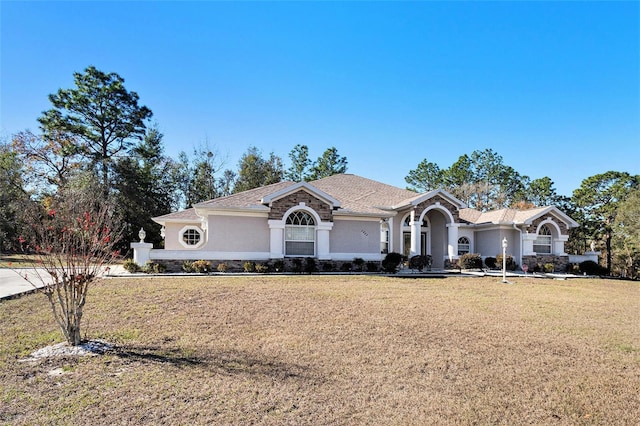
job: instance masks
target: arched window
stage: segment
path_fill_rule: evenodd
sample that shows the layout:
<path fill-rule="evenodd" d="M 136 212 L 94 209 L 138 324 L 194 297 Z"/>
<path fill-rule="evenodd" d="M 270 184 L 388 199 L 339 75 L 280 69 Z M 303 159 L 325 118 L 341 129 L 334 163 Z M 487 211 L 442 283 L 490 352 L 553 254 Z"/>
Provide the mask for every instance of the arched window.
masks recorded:
<path fill-rule="evenodd" d="M 552 254 L 552 233 L 550 228 L 546 225 L 542 225 L 539 230 L 536 240 L 534 242 L 533 248 L 534 252 L 544 254 Z"/>
<path fill-rule="evenodd" d="M 315 256 L 315 247 L 316 225 L 314 217 L 309 213 L 303 210 L 297 210 L 290 214 L 286 219 L 285 232 L 285 255 L 290 256 Z"/>
<path fill-rule="evenodd" d="M 410 227 L 411 217 L 411 215 L 410 214 L 405 217 L 403 224 L 404 227 Z M 426 216 L 425 217 L 423 220 L 421 227 L 423 228 L 427 228 L 428 226 L 428 222 Z"/>
<path fill-rule="evenodd" d="M 470 252 L 470 241 L 468 238 L 463 236 L 458 239 L 458 256 L 466 254 Z"/>

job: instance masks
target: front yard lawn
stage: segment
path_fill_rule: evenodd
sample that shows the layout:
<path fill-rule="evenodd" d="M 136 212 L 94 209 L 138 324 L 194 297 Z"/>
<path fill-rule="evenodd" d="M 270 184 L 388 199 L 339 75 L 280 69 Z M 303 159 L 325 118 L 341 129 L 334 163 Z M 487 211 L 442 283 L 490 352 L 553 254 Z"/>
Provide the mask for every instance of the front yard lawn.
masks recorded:
<path fill-rule="evenodd" d="M 36 294 L 0 303 L 0 423 L 23 424 L 428 424 L 636 424 L 640 414 L 640 287 L 638 283 L 595 279 L 554 280 L 517 278 L 511 286 L 494 277 L 430 279 L 359 276 L 313 276 L 147 277 L 105 279 L 90 290 L 83 326 L 88 338 L 103 339 L 115 345 L 114 350 L 101 356 L 56 358 L 22 362 L 32 351 L 62 340 L 43 295 Z"/>

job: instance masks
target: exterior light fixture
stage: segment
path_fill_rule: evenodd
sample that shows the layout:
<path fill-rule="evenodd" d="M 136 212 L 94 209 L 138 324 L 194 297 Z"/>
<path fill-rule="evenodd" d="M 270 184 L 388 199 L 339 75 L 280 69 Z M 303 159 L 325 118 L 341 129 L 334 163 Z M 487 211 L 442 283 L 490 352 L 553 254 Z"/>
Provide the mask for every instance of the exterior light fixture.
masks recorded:
<path fill-rule="evenodd" d="M 505 237 L 502 242 L 502 246 L 503 252 L 502 250 L 503 264 L 503 278 L 502 282 L 507 284 L 506 275 L 506 250 L 508 246 L 508 243 L 506 237 Z"/>

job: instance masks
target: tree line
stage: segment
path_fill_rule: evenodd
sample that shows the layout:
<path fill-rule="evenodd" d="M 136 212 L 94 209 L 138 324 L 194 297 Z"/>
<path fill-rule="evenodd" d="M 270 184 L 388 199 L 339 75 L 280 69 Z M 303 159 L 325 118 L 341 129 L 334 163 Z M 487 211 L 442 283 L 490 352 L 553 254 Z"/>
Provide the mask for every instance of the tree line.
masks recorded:
<path fill-rule="evenodd" d="M 48 96 L 52 106 L 38 118 L 41 132 L 21 131 L 0 144 L 0 251 L 18 251 L 20 234 L 28 231 L 27 206 L 43 209 L 58 202 L 71 191 L 90 193 L 108 203 L 124 227 L 121 249 L 126 251 L 129 241 L 134 241 L 140 228 L 147 229 L 148 241 L 161 245 L 159 227 L 151 218 L 194 205 L 200 202 L 285 180 L 310 181 L 347 171 L 348 161 L 335 147 L 330 147 L 314 160 L 305 144 L 296 144 L 288 154 L 288 166 L 274 151 L 265 155 L 256 146 L 249 147 L 239 160 L 236 169 L 227 168 L 224 159 L 206 142 L 173 159 L 165 154 L 163 136 L 158 124 L 151 122 L 153 114 L 150 108 L 141 104 L 137 93 L 126 89 L 123 78 L 116 73 L 105 73 L 92 66 L 74 74 L 75 87 L 60 90 Z M 490 148 L 460 156 L 456 162 L 445 168 L 425 159 L 405 176 L 407 188 L 419 192 L 443 188 L 472 208 L 483 210 L 509 207 L 523 209 L 554 204 L 580 223 L 580 228 L 572 230 L 566 251 L 581 254 L 594 242 L 605 255 L 605 267 L 616 274 L 635 277 L 640 261 L 640 176 L 623 172 L 611 171 L 586 178 L 571 196 L 559 195 L 549 177 L 531 179 L 505 164 L 502 157 Z"/>

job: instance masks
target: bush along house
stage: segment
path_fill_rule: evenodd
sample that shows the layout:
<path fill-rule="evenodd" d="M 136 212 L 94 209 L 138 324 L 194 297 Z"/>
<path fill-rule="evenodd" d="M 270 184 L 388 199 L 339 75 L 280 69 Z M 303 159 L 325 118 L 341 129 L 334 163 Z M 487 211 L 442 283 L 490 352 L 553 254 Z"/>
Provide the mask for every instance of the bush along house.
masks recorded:
<path fill-rule="evenodd" d="M 357 260 L 378 265 L 388 252 L 396 252 L 411 257 L 418 255 L 430 255 L 433 270 L 457 267 L 458 258 L 467 253 L 478 253 L 484 259 L 502 254 L 502 240 L 508 240 L 507 253 L 518 266 L 525 264 L 532 270 L 539 264 L 553 264 L 556 271 L 565 271 L 570 258 L 564 251 L 569 229 L 579 225 L 555 206 L 523 210 L 505 209 L 483 212 L 470 208 L 444 190 L 418 193 L 351 174 L 339 174 L 311 182 L 297 182 L 285 181 L 197 204 L 191 208 L 154 218 L 162 227 L 165 243 L 163 249 L 154 249 L 144 242 L 132 243 L 137 263 L 151 261 L 164 264 L 171 270 L 179 270 L 184 261 L 209 260 L 214 268 L 221 263 L 233 270 L 248 262 L 282 265 L 285 269 L 303 259 L 314 259 L 320 270 L 340 270 L 340 265 Z"/>

